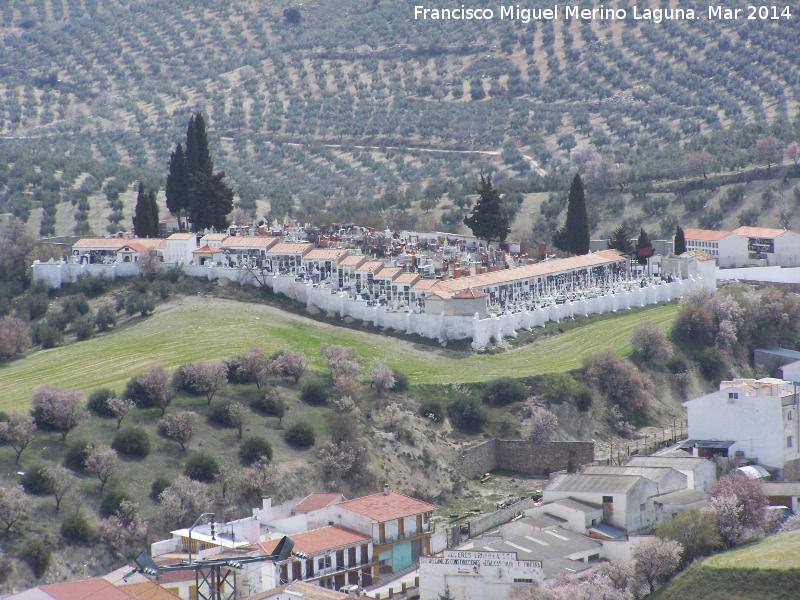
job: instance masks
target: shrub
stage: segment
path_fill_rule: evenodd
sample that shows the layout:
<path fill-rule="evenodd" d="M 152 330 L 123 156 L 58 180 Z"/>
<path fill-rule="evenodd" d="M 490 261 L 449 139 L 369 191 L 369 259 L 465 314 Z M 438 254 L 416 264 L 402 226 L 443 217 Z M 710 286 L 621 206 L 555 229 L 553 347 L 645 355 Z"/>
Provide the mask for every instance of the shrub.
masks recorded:
<path fill-rule="evenodd" d="M 325 404 L 328 398 L 328 391 L 323 382 L 317 379 L 312 379 L 303 385 L 300 396 L 303 401 L 312 406 L 321 406 Z"/>
<path fill-rule="evenodd" d="M 117 321 L 116 314 L 113 308 L 109 305 L 105 305 L 99 309 L 95 317 L 94 323 L 98 331 L 101 332 L 107 331 L 115 326 Z"/>
<path fill-rule="evenodd" d="M 644 414 L 648 408 L 653 387 L 652 381 L 646 374 L 639 372 L 632 363 L 619 357 L 612 350 L 604 350 L 585 358 L 584 363 L 587 379 L 601 391 L 613 403 L 617 405 L 624 411 Z"/>
<path fill-rule="evenodd" d="M 116 397 L 116 393 L 112 390 L 107 388 L 101 388 L 91 393 L 88 398 L 87 403 L 88 409 L 98 416 L 110 418 L 115 418 L 115 414 L 110 408 L 107 403 L 107 399 Z"/>
<path fill-rule="evenodd" d="M 442 422 L 445 417 L 445 411 L 441 402 L 437 399 L 428 399 L 419 404 L 419 415 L 434 422 Z"/>
<path fill-rule="evenodd" d="M 706 379 L 712 380 L 721 378 L 727 368 L 727 363 L 723 354 L 714 348 L 707 348 L 702 353 L 698 360 L 699 367 L 702 374 Z"/>
<path fill-rule="evenodd" d="M 96 538 L 96 532 L 86 517 L 82 512 L 78 511 L 66 516 L 62 523 L 61 530 L 61 534 L 64 539 L 75 543 L 79 543 L 88 546 L 92 545 Z"/>
<path fill-rule="evenodd" d="M 47 349 L 55 347 L 63 342 L 63 333 L 56 328 L 44 322 L 39 322 L 31 329 L 31 337 L 33 342 L 40 345 L 43 349 Z"/>
<path fill-rule="evenodd" d="M 685 372 L 689 371 L 689 366 L 685 358 L 679 354 L 675 354 L 667 361 L 666 366 L 669 371 L 674 374 Z"/>
<path fill-rule="evenodd" d="M 21 479 L 21 483 L 27 492 L 36 495 L 45 495 L 50 494 L 48 480 L 45 473 L 44 467 L 37 465 L 28 469 Z"/>
<path fill-rule="evenodd" d="M 191 456 L 187 461 L 184 473 L 188 478 L 204 483 L 210 483 L 214 481 L 219 474 L 220 470 L 217 460 L 208 454 L 198 453 Z"/>
<path fill-rule="evenodd" d="M 239 450 L 239 455 L 243 462 L 249 465 L 265 458 L 268 462 L 272 460 L 273 452 L 271 445 L 266 438 L 258 436 L 246 438 L 242 443 Z"/>
<path fill-rule="evenodd" d="M 171 486 L 172 482 L 165 477 L 161 476 L 154 480 L 151 486 L 151 490 L 150 497 L 154 502 L 158 503 L 160 500 L 160 496 L 163 491 Z"/>
<path fill-rule="evenodd" d="M 579 383 L 576 389 L 574 397 L 575 405 L 580 412 L 587 412 L 591 406 L 592 400 L 591 390 L 585 384 Z"/>
<path fill-rule="evenodd" d="M 90 338 L 94 336 L 95 331 L 93 322 L 90 316 L 86 315 L 75 320 L 72 324 L 71 331 L 76 337 L 79 342 Z"/>
<path fill-rule="evenodd" d="M 41 578 L 50 566 L 52 550 L 39 538 L 26 539 L 23 545 L 23 549 L 18 556 L 29 564 L 37 578 Z"/>
<path fill-rule="evenodd" d="M 312 425 L 306 421 L 299 421 L 284 431 L 284 438 L 287 443 L 293 446 L 301 448 L 307 448 L 313 446 L 315 442 L 315 433 Z"/>
<path fill-rule="evenodd" d="M 646 360 L 666 360 L 672 355 L 672 348 L 663 331 L 654 323 L 648 321 L 644 321 L 637 324 L 632 330 L 630 334 L 629 339 L 632 348 Z"/>
<path fill-rule="evenodd" d="M 232 421 L 229 409 L 233 401 L 226 399 L 213 402 L 209 408 L 207 416 L 208 421 L 216 424 L 222 427 L 232 428 L 236 425 Z"/>
<path fill-rule="evenodd" d="M 63 462 L 64 466 L 75 472 L 81 473 L 85 472 L 85 461 L 88 455 L 88 450 L 89 442 L 85 440 L 72 440 L 66 450 Z"/>
<path fill-rule="evenodd" d="M 523 401 L 528 396 L 529 392 L 528 388 L 518 380 L 504 377 L 487 382 L 483 395 L 483 401 L 488 404 L 495 406 L 503 406 L 514 403 Z"/>
<path fill-rule="evenodd" d="M 408 390 L 409 386 L 409 382 L 408 378 L 405 374 L 400 371 L 396 369 L 392 369 L 392 373 L 394 377 L 394 385 L 391 391 L 398 392 L 404 392 Z"/>
<path fill-rule="evenodd" d="M 456 427 L 464 431 L 473 433 L 478 432 L 482 429 L 487 419 L 487 414 L 485 409 L 478 400 L 470 396 L 460 396 L 451 401 L 447 407 L 447 414 L 452 424 Z"/>
<path fill-rule="evenodd" d="M 122 491 L 118 490 L 109 490 L 103 495 L 100 506 L 100 512 L 103 517 L 110 517 L 119 511 L 123 501 L 133 502 L 132 498 Z"/>
<path fill-rule="evenodd" d="M 673 326 L 672 331 L 674 340 L 691 347 L 703 347 L 713 345 L 715 337 L 715 327 L 714 316 L 710 310 L 694 303 L 687 303 L 682 306 Z"/>
<path fill-rule="evenodd" d="M 150 453 L 151 447 L 150 437 L 146 430 L 140 427 L 128 427 L 119 431 L 114 438 L 111 447 L 119 453 L 131 456 L 144 457 Z"/>

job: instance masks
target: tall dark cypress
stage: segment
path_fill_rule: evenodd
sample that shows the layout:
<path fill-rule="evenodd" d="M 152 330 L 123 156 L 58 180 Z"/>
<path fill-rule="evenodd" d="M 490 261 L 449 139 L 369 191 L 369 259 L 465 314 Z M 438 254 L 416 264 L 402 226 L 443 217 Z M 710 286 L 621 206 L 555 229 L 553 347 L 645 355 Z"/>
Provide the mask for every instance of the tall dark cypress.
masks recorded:
<path fill-rule="evenodd" d="M 470 216 L 464 218 L 463 222 L 470 228 L 474 236 L 480 239 L 485 239 L 488 245 L 493 240 L 505 240 L 509 232 L 508 219 L 503 216 L 501 208 L 502 200 L 497 190 L 493 188 L 491 176 L 485 178 L 482 174 L 478 191 L 479 197 L 471 212 Z"/>
<path fill-rule="evenodd" d="M 189 122 L 187 129 L 186 156 L 186 163 L 187 171 L 190 175 L 195 174 L 199 171 L 199 152 L 197 140 L 195 117 L 191 116 Z"/>
<path fill-rule="evenodd" d="M 155 237 L 152 230 L 153 226 L 152 208 L 149 197 L 145 191 L 144 185 L 140 181 L 138 192 L 137 200 L 133 222 L 136 235 L 141 238 L 151 237 Z"/>
<path fill-rule="evenodd" d="M 213 172 L 213 161 L 211 160 L 205 122 L 201 112 L 195 118 L 195 132 L 197 145 L 198 159 L 198 170 L 203 170 L 209 172 Z"/>
<path fill-rule="evenodd" d="M 178 217 L 180 230 L 183 230 L 184 226 L 180 218 L 180 212 L 187 209 L 190 184 L 189 177 L 187 170 L 186 159 L 182 145 L 179 143 L 171 154 L 169 164 L 169 170 L 166 181 L 166 199 L 167 209 Z"/>
<path fill-rule="evenodd" d="M 585 199 L 584 189 L 580 175 L 576 174 L 571 185 L 569 195 L 566 222 L 566 228 L 567 248 L 570 253 L 577 255 L 581 255 L 588 254 L 589 250 L 590 240 L 588 218 Z"/>
<path fill-rule="evenodd" d="M 148 199 L 150 204 L 151 215 L 152 219 L 152 229 L 153 237 L 158 237 L 160 231 L 159 208 L 157 204 L 157 195 L 155 191 L 151 190 L 148 195 Z"/>
<path fill-rule="evenodd" d="M 637 240 L 636 249 L 637 251 L 644 250 L 651 250 L 643 256 L 639 255 L 638 262 L 643 265 L 647 263 L 647 259 L 652 253 L 652 244 L 649 239 L 649 236 L 643 228 L 640 228 L 640 234 Z"/>
<path fill-rule="evenodd" d="M 683 229 L 679 225 L 676 229 L 674 240 L 674 254 L 678 255 L 682 254 L 686 252 L 686 247 L 685 234 Z"/>

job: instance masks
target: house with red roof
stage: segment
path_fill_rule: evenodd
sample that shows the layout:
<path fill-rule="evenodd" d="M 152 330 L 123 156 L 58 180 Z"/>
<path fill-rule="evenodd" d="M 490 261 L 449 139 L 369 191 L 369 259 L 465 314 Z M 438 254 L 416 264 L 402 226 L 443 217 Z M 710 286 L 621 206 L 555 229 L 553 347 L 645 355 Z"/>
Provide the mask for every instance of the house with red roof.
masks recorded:
<path fill-rule="evenodd" d="M 83 600 L 87 598 L 95 598 L 105 600 L 139 600 L 137 596 L 119 587 L 104 579 L 100 578 L 80 581 L 61 583 L 38 586 L 6 597 L 15 600 Z M 161 587 L 154 582 L 155 588 Z"/>
<path fill-rule="evenodd" d="M 708 253 L 716 259 L 717 265 L 724 268 L 743 267 L 748 266 L 748 258 L 747 243 L 745 239 L 733 232 L 698 229 L 686 229 L 684 233 L 687 251 L 702 251 Z"/>
<path fill-rule="evenodd" d="M 742 226 L 731 232 L 743 239 L 746 243 L 749 266 L 770 266 L 793 267 L 800 266 L 800 234 L 783 229 Z"/>

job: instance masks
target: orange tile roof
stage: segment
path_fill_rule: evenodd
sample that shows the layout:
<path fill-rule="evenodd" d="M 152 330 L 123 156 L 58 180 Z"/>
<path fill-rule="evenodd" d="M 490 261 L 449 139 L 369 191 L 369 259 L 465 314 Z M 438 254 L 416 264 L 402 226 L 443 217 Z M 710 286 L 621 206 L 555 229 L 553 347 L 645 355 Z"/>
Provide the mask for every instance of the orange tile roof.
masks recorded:
<path fill-rule="evenodd" d="M 316 248 L 308 252 L 304 257 L 307 260 L 336 260 L 338 261 L 348 255 L 349 251 L 346 249 L 332 249 Z"/>
<path fill-rule="evenodd" d="M 138 600 L 135 596 L 115 586 L 109 582 L 103 579 L 90 579 L 81 581 L 44 585 L 38 587 L 38 589 L 44 592 L 49 596 L 56 600 L 83 600 L 88 597 L 92 596 L 95 598 L 105 600 Z"/>
<path fill-rule="evenodd" d="M 384 267 L 384 263 L 381 261 L 371 261 L 363 264 L 357 268 L 357 271 L 367 272 L 371 272 L 375 273 L 379 271 Z"/>
<path fill-rule="evenodd" d="M 384 493 L 379 493 L 347 501 L 339 504 L 338 506 L 377 521 L 381 522 L 412 515 L 433 511 L 436 506 L 390 490 L 388 495 Z"/>
<path fill-rule="evenodd" d="M 685 229 L 684 234 L 685 240 L 715 241 L 718 241 L 732 234 L 731 232 L 700 229 Z"/>
<path fill-rule="evenodd" d="M 339 266 L 353 266 L 358 267 L 367 261 L 366 257 L 363 255 L 350 255 L 339 261 Z"/>
<path fill-rule="evenodd" d="M 315 492 L 308 495 L 291 510 L 294 512 L 307 512 L 320 509 L 334 504 L 340 499 L 344 500 L 344 496 L 340 493 L 317 493 Z"/>
<path fill-rule="evenodd" d="M 161 249 L 166 248 L 166 239 L 154 238 L 139 238 L 135 240 L 135 242 L 144 246 L 151 249 Z"/>
<path fill-rule="evenodd" d="M 117 251 L 124 251 L 126 247 L 135 252 L 144 252 L 149 250 L 148 246 L 137 242 L 131 242 L 133 243 L 126 244 L 121 248 Z"/>
<path fill-rule="evenodd" d="M 439 281 L 435 279 L 429 279 L 421 279 L 415 283 L 412 287 L 412 289 L 419 290 L 427 290 L 431 288 L 436 285 Z"/>
<path fill-rule="evenodd" d="M 716 260 L 715 256 L 703 250 L 691 250 L 693 251 L 688 251 L 683 255 L 702 261 Z"/>
<path fill-rule="evenodd" d="M 233 248 L 237 249 L 246 248 L 269 248 L 278 243 L 279 239 L 278 237 L 270 236 L 229 236 L 222 241 L 219 248 Z"/>
<path fill-rule="evenodd" d="M 768 238 L 773 238 L 788 232 L 784 229 L 778 229 L 755 227 L 742 226 L 732 232 L 736 234 L 745 237 Z"/>
<path fill-rule="evenodd" d="M 381 278 L 394 280 L 394 279 L 404 272 L 402 267 L 383 267 L 376 276 Z"/>
<path fill-rule="evenodd" d="M 403 283 L 414 284 L 418 282 L 421 278 L 419 274 L 415 273 L 403 273 L 397 277 L 394 281 L 394 283 Z"/>
<path fill-rule="evenodd" d="M 224 251 L 221 249 L 212 247 L 207 244 L 191 253 L 196 254 L 208 254 L 221 253 Z"/>
<path fill-rule="evenodd" d="M 371 540 L 371 537 L 341 526 L 329 526 L 296 534 L 290 536 L 294 543 L 293 551 L 314 554 L 345 546 L 363 543 Z M 270 554 L 277 546 L 281 539 L 275 539 L 259 544 L 264 552 Z"/>
<path fill-rule="evenodd" d="M 197 235 L 193 233 L 182 232 L 184 233 L 175 233 L 169 236 L 166 240 L 187 240 L 192 238 Z"/>
<path fill-rule="evenodd" d="M 454 295 L 452 299 L 474 299 L 487 297 L 487 294 L 473 288 L 469 288 Z"/>
<path fill-rule="evenodd" d="M 129 239 L 117 238 L 82 238 L 73 244 L 73 249 L 117 249 L 138 238 Z"/>
<path fill-rule="evenodd" d="M 299 254 L 304 255 L 313 249 L 313 244 L 309 242 L 284 242 L 273 245 L 268 251 L 267 254 Z"/>
<path fill-rule="evenodd" d="M 447 291 L 441 290 L 433 290 L 426 295 L 425 298 L 427 300 L 435 299 L 434 297 L 444 300 L 448 300 L 452 297 L 452 293 Z"/>
<path fill-rule="evenodd" d="M 231 236 L 226 233 L 209 233 L 204 236 L 200 239 L 200 243 L 205 243 L 213 241 L 217 241 L 221 242 Z"/>
<path fill-rule="evenodd" d="M 167 590 L 155 581 L 143 582 L 117 585 L 117 587 L 134 596 L 139 600 L 179 600 L 179 596 Z"/>

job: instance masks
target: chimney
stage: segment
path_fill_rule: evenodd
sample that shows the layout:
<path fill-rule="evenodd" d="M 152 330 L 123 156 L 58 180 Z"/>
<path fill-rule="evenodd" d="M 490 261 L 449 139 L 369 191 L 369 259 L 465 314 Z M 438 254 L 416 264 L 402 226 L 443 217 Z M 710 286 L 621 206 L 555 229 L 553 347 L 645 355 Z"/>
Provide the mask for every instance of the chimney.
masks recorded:
<path fill-rule="evenodd" d="M 390 487 L 387 483 L 386 485 L 385 483 L 383 493 L 385 496 L 389 496 L 390 494 Z"/>
<path fill-rule="evenodd" d="M 453 276 L 454 279 L 459 279 L 461 276 L 461 268 L 460 263 L 455 263 L 454 267 Z"/>
<path fill-rule="evenodd" d="M 489 272 L 494 272 L 499 271 L 499 266 L 497 265 L 493 265 L 489 267 Z"/>
<path fill-rule="evenodd" d="M 448 279 L 448 275 L 449 275 L 447 271 L 442 272 L 441 281 L 447 281 Z"/>
<path fill-rule="evenodd" d="M 546 256 L 546 243 L 542 242 L 538 242 L 538 256 L 540 260 L 544 259 Z"/>

